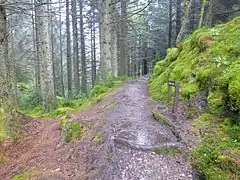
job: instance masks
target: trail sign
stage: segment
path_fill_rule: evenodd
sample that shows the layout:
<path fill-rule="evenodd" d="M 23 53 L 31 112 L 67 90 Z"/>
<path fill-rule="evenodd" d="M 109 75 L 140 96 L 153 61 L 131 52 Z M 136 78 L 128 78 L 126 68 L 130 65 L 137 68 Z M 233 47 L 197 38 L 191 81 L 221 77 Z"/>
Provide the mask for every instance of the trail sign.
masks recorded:
<path fill-rule="evenodd" d="M 178 82 L 170 80 L 169 82 L 168 80 L 168 101 L 167 103 L 169 104 L 171 99 L 172 89 L 173 86 L 175 89 L 174 96 L 174 100 L 172 110 L 173 114 L 174 113 L 178 105 L 179 99 L 179 92 L 180 86 Z"/>

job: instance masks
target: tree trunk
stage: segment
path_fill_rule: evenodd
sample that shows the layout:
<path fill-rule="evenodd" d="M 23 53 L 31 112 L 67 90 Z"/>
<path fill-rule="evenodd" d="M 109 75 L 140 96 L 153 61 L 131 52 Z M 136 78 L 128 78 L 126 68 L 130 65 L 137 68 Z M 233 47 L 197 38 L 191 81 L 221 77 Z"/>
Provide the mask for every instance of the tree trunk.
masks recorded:
<path fill-rule="evenodd" d="M 179 33 L 181 28 L 181 8 L 182 10 L 181 5 L 182 0 L 177 0 L 176 13 L 176 37 Z"/>
<path fill-rule="evenodd" d="M 121 3 L 121 11 L 120 34 L 120 63 L 119 61 L 120 66 L 119 75 L 122 76 L 127 75 L 127 68 L 128 62 L 126 54 L 127 52 L 126 50 L 127 46 L 125 42 L 126 40 L 126 35 L 127 31 L 126 24 L 127 8 L 126 0 L 123 0 Z"/>
<path fill-rule="evenodd" d="M 50 47 L 51 57 L 50 57 L 52 61 L 53 76 L 54 88 L 54 93 L 56 97 L 56 75 L 55 60 L 54 44 L 54 39 L 53 24 L 51 9 L 51 0 L 48 0 L 48 11 L 49 25 L 49 29 L 50 39 L 49 41 L 51 45 Z"/>
<path fill-rule="evenodd" d="M 168 48 L 171 48 L 172 44 L 172 0 L 169 0 L 169 28 L 168 43 Z"/>
<path fill-rule="evenodd" d="M 60 35 L 59 39 L 60 43 L 59 41 L 60 45 L 60 77 L 61 87 L 61 91 L 62 97 L 65 97 L 64 82 L 64 80 L 63 75 L 64 77 L 63 70 L 63 54 L 62 45 L 63 47 L 62 38 L 62 23 L 61 8 L 61 0 L 59 0 L 59 13 L 60 25 L 59 29 Z"/>
<path fill-rule="evenodd" d="M 116 4 L 113 3 L 111 6 L 112 6 L 111 15 L 112 19 L 111 26 L 111 52 L 112 56 L 111 59 L 112 75 L 115 77 L 119 76 L 118 75 L 118 64 L 117 60 L 118 58 L 118 54 L 117 49 L 118 51 L 117 44 L 117 23 L 115 23 L 117 18 Z"/>
<path fill-rule="evenodd" d="M 53 64 L 51 58 L 50 52 L 49 33 L 48 13 L 47 0 L 43 0 L 42 3 L 38 3 L 36 7 L 36 16 L 39 16 L 37 22 L 36 27 L 38 30 L 38 38 L 39 43 L 38 44 L 38 51 L 40 63 L 41 84 L 41 90 L 44 110 L 47 112 L 57 107 L 56 100 L 56 98 L 54 92 L 53 71 Z"/>
<path fill-rule="evenodd" d="M 79 0 L 80 16 L 80 34 L 81 50 L 81 64 L 82 80 L 82 93 L 86 94 L 87 92 L 87 73 L 86 69 L 87 69 L 86 65 L 86 61 L 85 44 L 84 28 L 83 19 L 83 0 Z"/>
<path fill-rule="evenodd" d="M 77 92 L 78 94 L 80 91 L 80 82 L 79 65 L 79 54 L 78 41 L 78 37 L 77 20 L 76 4 L 76 0 L 72 0 L 71 2 L 72 8 L 72 20 L 73 38 L 73 76 L 75 89 Z M 81 16 L 80 17 L 81 19 Z"/>
<path fill-rule="evenodd" d="M 96 39 L 96 34 L 95 17 L 95 10 L 93 4 L 93 3 L 92 1 L 91 8 L 91 62 L 92 78 L 92 88 L 95 85 L 96 81 L 96 74 L 97 76 L 96 71 L 96 42 L 95 37 Z"/>
<path fill-rule="evenodd" d="M 70 29 L 70 22 L 69 18 L 70 14 L 69 5 L 69 0 L 66 0 L 66 25 L 67 41 L 67 76 L 68 92 L 68 98 L 72 98 L 72 68 L 71 51 L 71 40 L 70 36 L 71 38 Z"/>
<path fill-rule="evenodd" d="M 190 0 L 185 12 L 184 19 L 182 26 L 177 38 L 177 41 L 181 41 L 197 27 L 199 23 L 199 14 L 201 10 L 201 6 L 202 0 Z"/>
<path fill-rule="evenodd" d="M 18 125 L 18 114 L 16 110 L 17 108 L 16 102 L 14 98 L 13 89 L 13 80 L 11 76 L 11 67 L 13 67 L 13 63 L 15 62 L 9 62 L 8 51 L 8 33 L 9 33 L 7 29 L 7 16 L 5 7 L 4 3 L 6 2 L 0 0 L 0 54 L 0 106 L 0 114 L 1 124 L 0 129 L 1 133 L 0 134 L 0 138 L 4 138 L 13 135 L 15 135 Z"/>
<path fill-rule="evenodd" d="M 101 8 L 100 23 L 99 27 L 100 29 L 100 80 L 103 80 L 107 78 L 108 74 L 112 72 L 111 67 L 111 44 L 111 2 L 113 1 L 109 0 L 103 0 L 101 4 Z"/>
<path fill-rule="evenodd" d="M 40 68 L 39 53 L 38 55 L 39 51 L 39 45 L 38 30 L 36 26 L 37 23 L 39 23 L 39 16 L 36 16 L 36 0 L 34 0 L 34 10 L 35 18 L 34 20 L 34 15 L 32 16 L 33 32 L 33 37 L 34 51 L 35 57 L 34 61 L 35 67 L 35 85 L 38 90 L 42 89 L 41 88 L 40 75 Z"/>

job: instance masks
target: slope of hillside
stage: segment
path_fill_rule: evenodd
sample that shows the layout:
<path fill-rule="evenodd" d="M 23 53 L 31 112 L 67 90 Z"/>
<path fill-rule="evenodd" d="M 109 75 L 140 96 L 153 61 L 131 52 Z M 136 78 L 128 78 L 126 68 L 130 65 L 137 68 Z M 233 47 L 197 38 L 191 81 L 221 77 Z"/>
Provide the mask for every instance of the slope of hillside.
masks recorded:
<path fill-rule="evenodd" d="M 194 163 L 200 171 L 208 179 L 240 179 L 240 128 L 239 124 L 240 120 L 240 16 L 229 23 L 219 25 L 210 29 L 204 28 L 197 30 L 191 35 L 181 44 L 176 48 L 169 49 L 168 54 L 165 59 L 158 62 L 155 66 L 154 71 L 149 81 L 149 91 L 153 99 L 158 100 L 165 101 L 167 96 L 167 80 L 173 80 L 178 81 L 181 87 L 180 94 L 182 100 L 189 100 L 194 99 L 196 94 L 200 91 L 204 93 L 207 104 L 206 113 L 193 121 L 193 127 L 195 130 L 204 129 L 200 145 L 192 152 L 194 159 Z"/>

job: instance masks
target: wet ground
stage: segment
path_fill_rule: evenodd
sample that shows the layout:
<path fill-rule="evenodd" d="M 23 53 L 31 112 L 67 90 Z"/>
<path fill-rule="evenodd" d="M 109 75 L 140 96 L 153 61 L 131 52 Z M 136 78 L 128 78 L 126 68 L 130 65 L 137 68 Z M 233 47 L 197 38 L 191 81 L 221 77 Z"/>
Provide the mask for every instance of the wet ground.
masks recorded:
<path fill-rule="evenodd" d="M 105 98 L 91 107 L 82 111 L 73 114 L 74 120 L 83 123 L 89 127 L 84 137 L 80 140 L 67 143 L 63 141 L 59 124 L 59 118 L 53 119 L 36 119 L 30 118 L 24 127 L 22 137 L 15 141 L 6 141 L 0 145 L 0 154 L 4 160 L 0 163 L 0 179 L 7 180 L 15 176 L 25 172 L 29 175 L 28 179 L 65 180 L 189 180 L 194 179 L 191 166 L 185 152 L 178 154 L 155 153 L 156 148 L 161 148 L 172 147 L 181 149 L 184 143 L 179 141 L 179 137 L 175 137 L 172 129 L 158 123 L 152 116 L 152 110 L 158 106 L 156 102 L 151 101 L 148 96 L 147 89 L 147 83 L 148 77 L 142 77 L 136 80 L 132 80 L 110 94 Z M 183 129 L 187 126 L 185 120 L 181 117 L 175 121 L 182 123 L 174 128 Z M 97 144 L 92 141 L 97 134 L 105 140 Z M 166 107 L 162 106 L 162 111 L 168 112 Z"/>
<path fill-rule="evenodd" d="M 156 148 L 169 147 L 178 147 L 182 145 L 174 135 L 171 130 L 166 127 L 159 124 L 152 116 L 152 111 L 156 104 L 149 99 L 147 92 L 147 81 L 148 77 L 142 77 L 136 80 L 133 80 L 124 85 L 114 98 L 116 106 L 106 117 L 106 121 L 101 130 L 106 135 L 107 140 L 99 154 L 100 158 L 95 162 L 98 170 L 98 175 L 94 178 L 101 180 L 101 179 L 106 180 L 184 180 L 193 179 L 192 170 L 187 159 L 184 154 L 175 154 L 177 155 L 163 153 L 161 154 L 155 153 Z"/>

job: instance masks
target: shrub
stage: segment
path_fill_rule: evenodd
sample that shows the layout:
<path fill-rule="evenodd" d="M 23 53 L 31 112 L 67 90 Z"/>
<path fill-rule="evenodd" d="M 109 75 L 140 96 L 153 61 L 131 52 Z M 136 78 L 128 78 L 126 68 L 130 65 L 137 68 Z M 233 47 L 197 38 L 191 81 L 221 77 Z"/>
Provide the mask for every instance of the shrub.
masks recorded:
<path fill-rule="evenodd" d="M 36 87 L 31 87 L 31 88 L 27 90 L 23 93 L 21 95 L 19 103 L 20 108 L 25 109 L 30 109 L 35 107 L 39 105 L 40 104 L 42 99 L 41 98 L 41 93 L 40 89 L 34 88 Z"/>
<path fill-rule="evenodd" d="M 101 94 L 105 93 L 107 90 L 107 89 L 104 85 L 100 84 L 96 85 L 95 85 L 91 91 L 91 95 L 92 97 L 96 97 L 100 95 Z"/>

